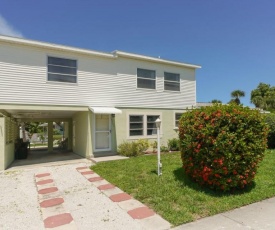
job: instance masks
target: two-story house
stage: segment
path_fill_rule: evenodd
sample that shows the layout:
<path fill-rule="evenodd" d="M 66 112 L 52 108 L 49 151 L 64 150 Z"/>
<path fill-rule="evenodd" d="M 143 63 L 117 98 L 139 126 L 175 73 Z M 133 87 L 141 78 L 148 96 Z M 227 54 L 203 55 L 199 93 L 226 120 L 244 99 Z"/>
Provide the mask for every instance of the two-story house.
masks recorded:
<path fill-rule="evenodd" d="M 165 146 L 169 138 L 177 137 L 176 128 L 178 119 L 187 107 L 191 107 L 196 104 L 196 87 L 195 70 L 201 66 L 119 51 L 108 53 L 12 37 L 0 36 L 0 170 L 5 169 L 14 159 L 14 144 L 18 134 L 19 126 L 22 122 L 31 121 L 47 122 L 51 128 L 53 121 L 62 121 L 65 125 L 65 130 L 68 140 L 68 148 L 77 154 L 84 157 L 99 156 L 116 152 L 117 146 L 124 141 L 129 141 L 139 139 L 156 139 L 156 130 L 155 121 L 159 116 L 161 120 L 161 141 Z M 52 151 L 52 131 L 49 127 L 48 140 L 48 150 Z"/>

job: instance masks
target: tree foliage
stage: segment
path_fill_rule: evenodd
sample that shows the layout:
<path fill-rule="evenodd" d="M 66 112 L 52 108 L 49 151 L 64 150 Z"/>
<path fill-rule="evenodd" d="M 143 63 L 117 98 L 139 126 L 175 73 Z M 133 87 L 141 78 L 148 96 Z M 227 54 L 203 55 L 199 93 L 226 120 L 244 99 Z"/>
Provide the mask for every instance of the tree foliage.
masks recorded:
<path fill-rule="evenodd" d="M 42 123 L 38 122 L 25 122 L 25 128 L 30 134 L 43 132 L 43 127 L 38 126 Z"/>
<path fill-rule="evenodd" d="M 272 113 L 263 115 L 265 118 L 265 122 L 267 123 L 269 127 L 269 131 L 267 139 L 268 143 L 267 141 L 268 147 L 270 149 L 275 149 L 275 114 Z"/>
<path fill-rule="evenodd" d="M 256 89 L 252 90 L 251 93 L 251 98 L 250 96 L 251 103 L 252 103 L 258 108 L 260 108 L 266 110 L 274 110 L 275 108 L 275 88 L 274 86 L 270 86 L 270 84 L 260 83 L 259 84 Z"/>
<path fill-rule="evenodd" d="M 216 103 L 220 103 L 221 105 L 222 101 L 217 99 L 214 99 L 210 102 L 214 104 Z"/>

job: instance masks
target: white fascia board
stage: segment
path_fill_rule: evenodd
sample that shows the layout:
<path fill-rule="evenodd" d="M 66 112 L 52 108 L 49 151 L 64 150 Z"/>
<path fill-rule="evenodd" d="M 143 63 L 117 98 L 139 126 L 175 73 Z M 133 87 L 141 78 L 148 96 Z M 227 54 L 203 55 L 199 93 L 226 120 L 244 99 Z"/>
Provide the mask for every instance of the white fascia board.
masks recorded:
<path fill-rule="evenodd" d="M 92 112 L 96 114 L 121 114 L 122 112 L 122 111 L 113 107 L 89 107 Z"/>
<path fill-rule="evenodd" d="M 98 56 L 109 58 L 116 58 L 113 54 L 109 53 L 95 51 L 84 49 L 67 46 L 49 43 L 20 38 L 5 36 L 0 35 L 0 42 L 15 43 L 15 44 L 26 45 L 32 46 L 40 48 L 53 49 L 57 50 L 74 52 L 82 54 Z"/>
<path fill-rule="evenodd" d="M 158 58 L 147 56 L 130 53 L 125 52 L 116 50 L 116 51 L 111 52 L 116 56 L 119 57 L 119 56 L 124 57 L 135 59 L 145 60 L 147 61 L 151 61 L 159 63 L 169 64 L 174 65 L 185 67 L 198 69 L 202 67 L 198 65 L 189 64 L 181 62 L 174 61 Z"/>

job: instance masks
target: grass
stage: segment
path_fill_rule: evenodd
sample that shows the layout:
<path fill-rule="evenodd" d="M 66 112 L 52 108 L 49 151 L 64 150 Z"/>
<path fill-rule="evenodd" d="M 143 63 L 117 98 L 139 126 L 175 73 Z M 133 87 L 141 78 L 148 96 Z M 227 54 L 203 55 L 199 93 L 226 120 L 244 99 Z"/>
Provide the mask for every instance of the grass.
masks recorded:
<path fill-rule="evenodd" d="M 159 178 L 156 173 L 157 159 L 155 155 L 137 157 L 126 160 L 103 162 L 91 167 L 92 169 L 111 183 L 115 185 L 131 195 L 135 198 L 154 210 L 173 225 L 177 225 L 193 221 L 200 218 L 216 214 L 252 203 L 274 196 L 275 196 L 275 172 L 274 168 L 275 164 L 275 151 L 268 150 L 265 157 L 258 170 L 254 184 L 243 191 L 238 191 L 233 194 L 220 192 L 216 192 L 200 187 L 185 176 L 181 164 L 180 153 L 164 154 L 161 157 L 163 168 L 163 175 Z"/>

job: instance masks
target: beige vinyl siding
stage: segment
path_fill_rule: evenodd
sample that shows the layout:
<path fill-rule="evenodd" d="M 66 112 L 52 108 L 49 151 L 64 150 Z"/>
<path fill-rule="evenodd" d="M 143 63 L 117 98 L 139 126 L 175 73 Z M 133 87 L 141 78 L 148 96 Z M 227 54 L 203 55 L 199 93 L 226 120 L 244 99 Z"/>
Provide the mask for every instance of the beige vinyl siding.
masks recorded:
<path fill-rule="evenodd" d="M 55 105 L 73 105 L 131 107 L 154 108 L 181 109 L 195 104 L 195 69 L 189 68 L 132 59 L 121 57 L 113 59 L 95 56 L 82 55 L 77 53 L 43 49 L 6 43 L 0 43 L 0 64 L 1 78 L 0 85 L 1 89 L 0 100 L 1 103 Z M 47 56 L 50 56 L 77 60 L 78 65 L 77 76 L 77 83 L 47 82 Z M 156 71 L 156 89 L 137 89 L 137 68 L 151 69 Z M 164 72 L 175 72 L 180 74 L 180 78 L 181 92 L 170 92 L 164 91 Z"/>

